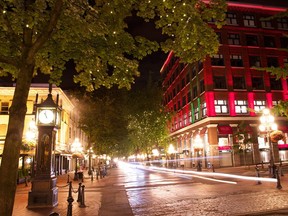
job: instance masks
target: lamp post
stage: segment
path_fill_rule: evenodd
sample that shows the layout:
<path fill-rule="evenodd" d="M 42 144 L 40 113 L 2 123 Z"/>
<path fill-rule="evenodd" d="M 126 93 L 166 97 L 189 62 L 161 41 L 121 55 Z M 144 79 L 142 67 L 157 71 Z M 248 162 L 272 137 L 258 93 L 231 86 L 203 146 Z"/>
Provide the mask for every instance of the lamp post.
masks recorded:
<path fill-rule="evenodd" d="M 80 154 L 82 154 L 83 148 L 78 138 L 75 138 L 75 139 L 71 146 L 71 150 L 73 153 L 74 158 L 75 156 L 75 168 L 74 179 L 72 180 L 77 181 L 78 179 L 78 175 L 77 164 L 78 160 L 77 160 Z"/>
<path fill-rule="evenodd" d="M 176 152 L 174 147 L 171 143 L 168 148 L 168 154 L 170 155 L 174 153 L 175 153 L 175 159 L 174 157 L 175 167 L 176 165 Z"/>
<path fill-rule="evenodd" d="M 275 117 L 270 114 L 270 110 L 268 109 L 264 109 L 261 118 L 260 116 L 260 121 L 261 123 L 259 127 L 259 130 L 265 132 L 266 130 L 266 136 L 270 151 L 270 166 L 272 169 L 272 177 L 275 178 L 276 176 L 276 168 L 275 164 L 274 151 L 273 144 L 271 141 L 270 135 L 272 131 L 277 130 L 277 125 L 274 121 Z"/>
<path fill-rule="evenodd" d="M 196 150 L 197 154 L 197 171 L 202 171 L 202 166 L 200 157 L 201 155 L 201 151 L 203 148 L 203 143 L 201 139 L 199 134 L 197 135 L 196 136 L 194 140 L 194 149 Z"/>
<path fill-rule="evenodd" d="M 91 155 L 93 154 L 93 150 L 91 146 L 88 150 L 88 156 L 89 154 L 88 161 L 89 159 L 88 164 L 88 175 L 91 175 L 91 173 L 93 177 L 92 171 L 91 160 Z"/>

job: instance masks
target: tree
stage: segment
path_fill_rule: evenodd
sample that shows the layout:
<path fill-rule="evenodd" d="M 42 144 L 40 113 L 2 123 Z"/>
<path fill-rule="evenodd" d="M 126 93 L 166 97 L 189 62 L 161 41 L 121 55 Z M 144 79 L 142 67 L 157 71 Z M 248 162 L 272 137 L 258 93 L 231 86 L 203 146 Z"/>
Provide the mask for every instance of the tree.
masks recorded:
<path fill-rule="evenodd" d="M 206 22 L 214 18 L 220 26 L 225 17 L 226 5 L 225 0 L 210 0 L 209 5 L 204 4 L 201 0 L 160 1 L 128 0 L 89 1 L 77 0 L 21 0 L 17 1 L 3 0 L 0 4 L 1 15 L 0 20 L 0 61 L 1 75 L 11 74 L 17 80 L 12 104 L 9 110 L 9 120 L 0 170 L 1 175 L 6 177 L 0 179 L 0 215 L 12 215 L 16 185 L 18 160 L 23 132 L 24 120 L 26 112 L 26 103 L 31 82 L 33 75 L 40 73 L 50 74 L 51 82 L 58 84 L 66 62 L 72 59 L 76 65 L 76 69 L 79 74 L 74 79 L 90 91 L 102 86 L 110 88 L 113 84 L 129 88 L 135 76 L 140 75 L 137 70 L 138 64 L 137 60 L 159 48 L 157 43 L 138 36 L 133 37 L 126 31 L 127 25 L 124 19 L 132 15 L 132 11 L 136 11 L 137 15 L 145 19 L 155 21 L 156 28 L 160 28 L 167 38 L 160 46 L 165 51 L 174 50 L 175 54 L 184 61 L 190 62 L 204 58 L 208 54 L 215 54 L 219 44 L 215 33 Z"/>

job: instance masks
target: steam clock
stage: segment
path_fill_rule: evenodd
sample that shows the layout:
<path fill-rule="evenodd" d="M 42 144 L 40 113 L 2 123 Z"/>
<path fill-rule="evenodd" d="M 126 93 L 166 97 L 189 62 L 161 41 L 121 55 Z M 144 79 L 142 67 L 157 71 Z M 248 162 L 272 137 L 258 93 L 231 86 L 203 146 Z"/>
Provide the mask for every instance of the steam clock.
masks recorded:
<path fill-rule="evenodd" d="M 41 103 L 36 105 L 36 123 L 38 127 L 38 143 L 36 153 L 36 169 L 34 178 L 32 181 L 32 187 L 29 193 L 28 202 L 28 208 L 49 207 L 55 207 L 58 203 L 58 189 L 56 185 L 57 180 L 54 169 L 55 165 L 55 150 L 56 132 L 60 125 L 60 120 L 61 110 L 58 104 L 58 95 L 56 103 L 53 100 L 51 92 L 52 90 L 52 85 L 49 85 L 49 92 L 48 96 L 45 101 Z"/>

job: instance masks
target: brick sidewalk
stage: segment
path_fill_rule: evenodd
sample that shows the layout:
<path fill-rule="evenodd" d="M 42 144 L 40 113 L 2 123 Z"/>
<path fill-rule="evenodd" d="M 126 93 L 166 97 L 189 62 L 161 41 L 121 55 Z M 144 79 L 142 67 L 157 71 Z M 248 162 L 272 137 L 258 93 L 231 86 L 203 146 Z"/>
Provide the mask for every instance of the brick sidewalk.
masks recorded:
<path fill-rule="evenodd" d="M 87 207 L 81 208 L 77 202 L 78 193 L 72 193 L 74 200 L 72 210 L 73 216 L 93 215 L 113 216 L 119 215 L 119 212 L 123 212 L 128 216 L 133 215 L 126 193 L 125 188 L 118 183 L 118 177 L 121 170 L 115 169 L 110 169 L 107 177 L 97 180 L 95 177 L 93 183 L 87 174 L 83 184 L 85 186 L 85 199 L 84 203 Z M 53 208 L 49 208 L 27 209 L 28 199 L 28 193 L 31 189 L 31 182 L 26 187 L 24 183 L 19 185 L 17 187 L 13 212 L 13 216 L 49 216 L 52 212 L 56 212 L 62 216 L 67 215 L 67 208 L 68 204 L 67 200 L 68 194 L 67 175 L 57 176 L 58 196 L 58 205 Z M 73 192 L 77 190 L 79 186 L 78 181 L 72 181 Z M 73 177 L 73 173 L 70 173 L 70 179 Z"/>

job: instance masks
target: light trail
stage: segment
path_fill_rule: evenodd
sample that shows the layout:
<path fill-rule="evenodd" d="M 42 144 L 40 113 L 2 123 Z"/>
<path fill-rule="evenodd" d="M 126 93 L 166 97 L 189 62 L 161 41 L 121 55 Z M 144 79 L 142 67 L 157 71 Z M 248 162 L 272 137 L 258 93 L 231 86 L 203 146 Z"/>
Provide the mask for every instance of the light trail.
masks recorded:
<path fill-rule="evenodd" d="M 222 182 L 224 183 L 237 184 L 236 182 L 222 180 L 205 177 L 203 176 L 218 177 L 222 177 L 238 179 L 253 181 L 269 182 L 273 182 L 276 183 L 278 179 L 272 178 L 265 178 L 248 176 L 244 176 L 233 174 L 222 173 L 212 172 L 200 172 L 189 170 L 184 170 L 170 169 L 159 167 L 150 166 L 146 166 L 139 164 L 134 164 L 122 162 L 122 163 L 126 164 L 126 166 L 143 169 L 153 171 L 155 171 L 167 173 L 171 173 L 186 174 L 190 176 L 192 176 L 196 178 L 202 178 L 208 180 Z"/>

